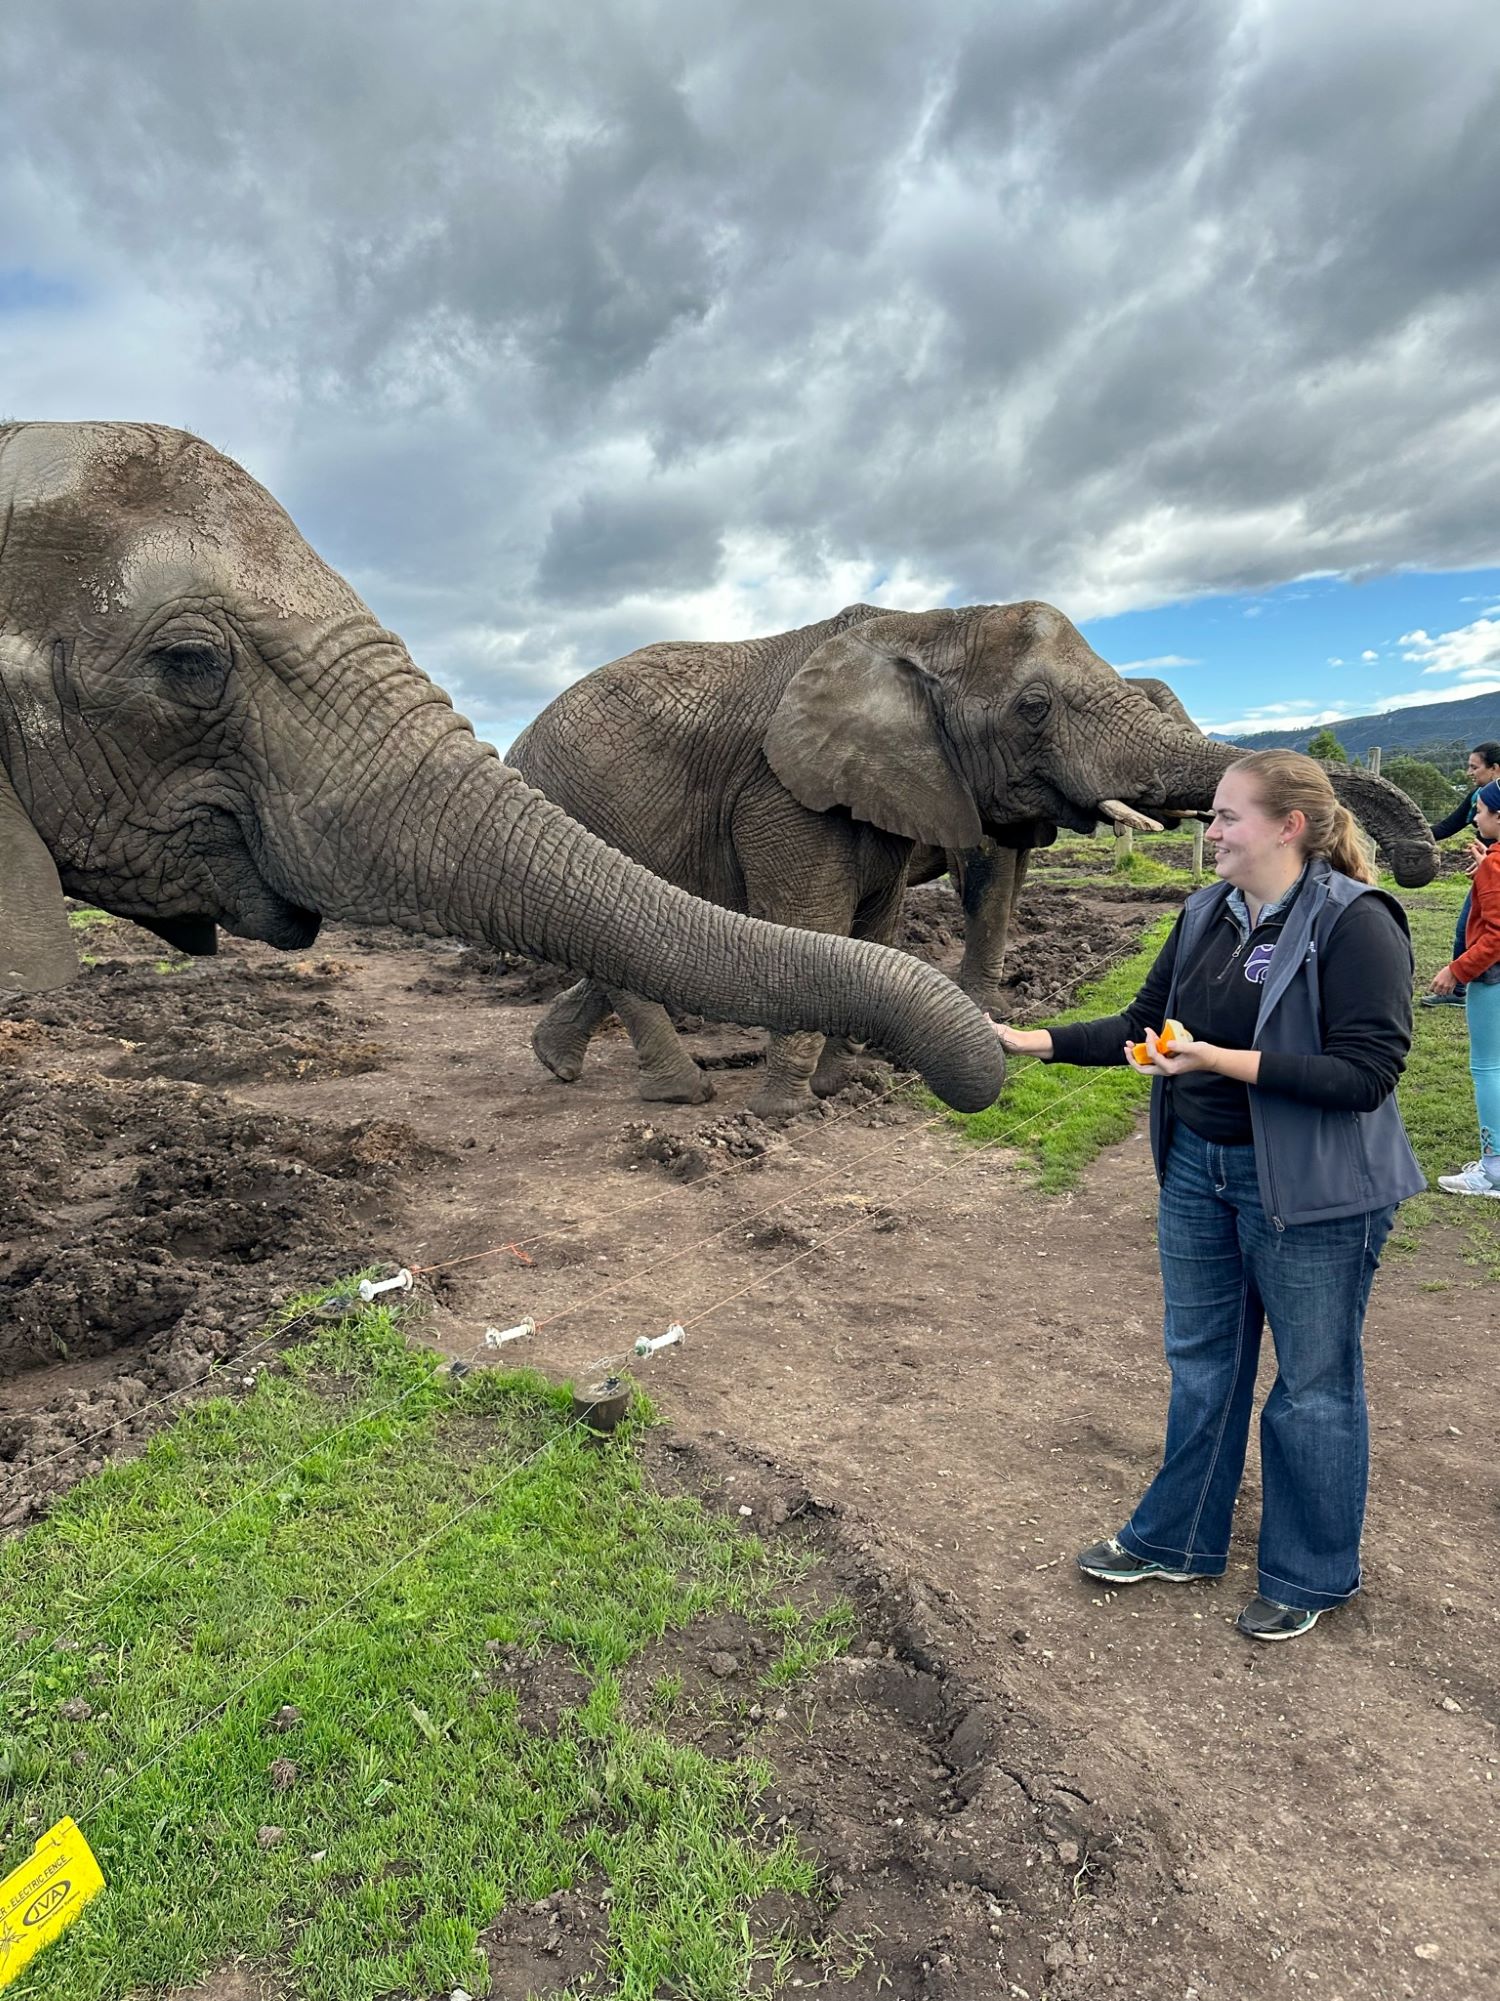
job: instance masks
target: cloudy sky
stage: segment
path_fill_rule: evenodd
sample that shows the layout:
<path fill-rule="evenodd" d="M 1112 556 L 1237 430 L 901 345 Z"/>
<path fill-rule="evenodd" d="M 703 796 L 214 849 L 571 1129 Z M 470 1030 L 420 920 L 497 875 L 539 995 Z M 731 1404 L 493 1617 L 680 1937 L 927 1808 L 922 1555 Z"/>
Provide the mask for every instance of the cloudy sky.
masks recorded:
<path fill-rule="evenodd" d="M 1207 726 L 1266 725 L 1500 689 L 1500 18 L 1492 0 L 456 0 L 452 0 L 5 0 L 0 41 L 0 415 L 155 419 L 197 430 L 260 476 L 485 733 L 502 743 L 567 680 L 646 640 L 775 632 L 861 598 L 902 607 L 1044 596 L 1064 608 L 1115 663 L 1166 674 Z"/>

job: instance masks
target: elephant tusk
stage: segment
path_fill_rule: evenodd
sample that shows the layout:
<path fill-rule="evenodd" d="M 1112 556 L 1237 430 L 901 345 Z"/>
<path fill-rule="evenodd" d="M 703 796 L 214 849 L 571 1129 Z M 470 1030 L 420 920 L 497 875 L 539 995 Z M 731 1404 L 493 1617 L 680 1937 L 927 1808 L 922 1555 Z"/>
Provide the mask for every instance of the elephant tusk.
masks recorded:
<path fill-rule="evenodd" d="M 1162 823 L 1130 807 L 1120 800 L 1106 799 L 1101 801 L 1097 810 L 1101 818 L 1120 826 L 1143 832 L 1163 831 Z"/>

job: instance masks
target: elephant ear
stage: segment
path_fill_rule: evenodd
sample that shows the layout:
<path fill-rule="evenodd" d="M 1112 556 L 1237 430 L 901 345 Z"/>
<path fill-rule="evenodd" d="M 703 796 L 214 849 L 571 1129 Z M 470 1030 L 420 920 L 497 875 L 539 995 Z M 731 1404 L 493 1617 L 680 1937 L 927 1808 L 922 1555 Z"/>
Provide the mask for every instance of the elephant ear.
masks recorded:
<path fill-rule="evenodd" d="M 0 990 L 28 992 L 44 991 L 63 985 L 78 972 L 78 960 L 70 933 L 59 874 L 48 850 L 34 828 L 4 770 L 0 766 Z"/>
<path fill-rule="evenodd" d="M 1129 684 L 1144 694 L 1164 717 L 1197 735 L 1202 733 L 1181 701 L 1167 683 L 1155 677 L 1132 677 Z"/>
<path fill-rule="evenodd" d="M 819 646 L 791 679 L 771 719 L 764 741 L 764 752 L 775 775 L 801 804 L 818 812 L 842 805 L 857 819 L 918 842 L 943 849 L 968 848 L 981 838 L 980 817 L 967 783 L 949 760 L 929 678 L 897 633 L 867 623 L 838 634 Z"/>

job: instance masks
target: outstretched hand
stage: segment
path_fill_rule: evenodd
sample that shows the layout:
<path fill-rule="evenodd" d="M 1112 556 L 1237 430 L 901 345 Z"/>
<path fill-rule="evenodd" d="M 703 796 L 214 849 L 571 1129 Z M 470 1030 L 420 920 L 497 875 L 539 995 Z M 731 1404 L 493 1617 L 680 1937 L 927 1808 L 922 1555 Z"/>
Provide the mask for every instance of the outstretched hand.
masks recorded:
<path fill-rule="evenodd" d="M 1013 1029 L 1008 1023 L 993 1022 L 994 1033 L 1007 1054 L 1028 1054 L 1044 1059 L 1049 1059 L 1054 1051 L 1050 1032 L 1043 1030 L 1026 1031 Z"/>

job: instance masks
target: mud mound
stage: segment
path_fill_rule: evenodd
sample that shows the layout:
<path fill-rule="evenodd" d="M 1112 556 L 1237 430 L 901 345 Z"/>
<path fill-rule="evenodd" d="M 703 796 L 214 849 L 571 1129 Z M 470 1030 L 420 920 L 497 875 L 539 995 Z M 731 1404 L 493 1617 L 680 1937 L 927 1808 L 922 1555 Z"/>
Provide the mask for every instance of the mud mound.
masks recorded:
<path fill-rule="evenodd" d="M 340 960 L 256 965 L 233 959 L 140 961 L 112 957 L 89 966 L 66 989 L 13 1002 L 4 1026 L 13 1036 L 29 1030 L 67 1046 L 104 1039 L 121 1047 L 103 1066 L 112 1075 L 128 1078 L 163 1077 L 208 1084 L 351 1074 L 382 1067 L 386 1051 L 361 1033 L 372 1025 L 367 1017 L 347 1013 L 326 997 L 349 970 Z"/>
<path fill-rule="evenodd" d="M 395 1168 L 437 1156 L 407 1129 L 380 1120 L 334 1131 L 251 1111 L 201 1088 L 55 1071 L 0 1085 L 0 1383 L 8 1384 L 0 1430 L 0 1527 L 23 1522 L 103 1454 L 151 1427 L 159 1396 L 194 1383 L 256 1335 L 279 1299 L 366 1261 L 388 1225 Z M 126 1349 L 132 1358 L 102 1382 L 81 1383 L 76 1366 Z M 49 1363 L 75 1365 L 49 1374 Z"/>
<path fill-rule="evenodd" d="M 607 1885 L 598 1881 L 554 1893 L 532 1904 L 508 1909 L 480 1935 L 480 1948 L 489 1962 L 490 1993 L 496 1997 L 594 1992 L 593 1980 L 604 1977 L 607 1960 L 608 1928 Z"/>
<path fill-rule="evenodd" d="M 700 1179 L 728 1161 L 758 1163 L 779 1144 L 773 1130 L 751 1112 L 743 1111 L 706 1120 L 685 1133 L 676 1133 L 645 1122 L 630 1122 L 620 1129 L 617 1138 L 624 1146 L 626 1159 L 633 1164 L 650 1163 L 661 1167 L 676 1178 L 688 1181 Z"/>

